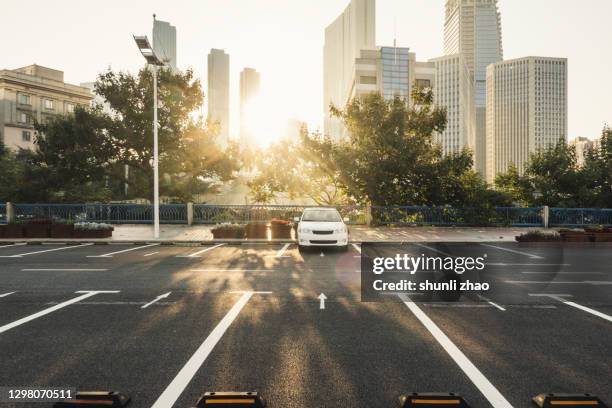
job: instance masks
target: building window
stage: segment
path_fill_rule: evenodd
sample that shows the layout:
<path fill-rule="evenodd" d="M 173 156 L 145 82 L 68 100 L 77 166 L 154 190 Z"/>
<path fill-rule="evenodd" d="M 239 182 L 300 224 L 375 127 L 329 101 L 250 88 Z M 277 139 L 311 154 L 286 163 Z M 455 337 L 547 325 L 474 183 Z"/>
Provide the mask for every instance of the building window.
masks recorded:
<path fill-rule="evenodd" d="M 54 101 L 49 99 L 44 99 L 44 108 L 47 110 L 53 110 L 54 108 Z"/>
<path fill-rule="evenodd" d="M 29 131 L 22 131 L 22 141 L 26 142 L 30 142 L 31 140 L 31 132 Z"/>
<path fill-rule="evenodd" d="M 367 84 L 376 85 L 377 81 L 375 76 L 360 76 L 360 84 Z"/>
<path fill-rule="evenodd" d="M 18 123 L 27 124 L 30 122 L 30 118 L 28 114 L 24 112 L 18 112 Z"/>
<path fill-rule="evenodd" d="M 66 112 L 70 113 L 74 113 L 75 107 L 76 106 L 72 103 L 66 103 Z"/>
<path fill-rule="evenodd" d="M 30 100 L 30 96 L 26 94 L 19 94 L 18 96 L 18 100 L 19 104 L 25 105 L 29 105 L 31 104 Z"/>

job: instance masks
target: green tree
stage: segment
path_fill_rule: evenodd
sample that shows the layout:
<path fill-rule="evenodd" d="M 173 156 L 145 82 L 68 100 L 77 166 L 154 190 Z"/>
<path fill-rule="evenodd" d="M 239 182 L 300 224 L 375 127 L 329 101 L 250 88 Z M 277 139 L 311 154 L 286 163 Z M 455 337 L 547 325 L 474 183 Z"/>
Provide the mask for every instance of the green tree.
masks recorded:
<path fill-rule="evenodd" d="M 609 126 L 605 126 L 598 146 L 586 153 L 584 166 L 582 170 L 584 183 L 582 187 L 584 194 L 587 198 L 585 206 L 604 208 L 612 208 L 612 130 Z"/>

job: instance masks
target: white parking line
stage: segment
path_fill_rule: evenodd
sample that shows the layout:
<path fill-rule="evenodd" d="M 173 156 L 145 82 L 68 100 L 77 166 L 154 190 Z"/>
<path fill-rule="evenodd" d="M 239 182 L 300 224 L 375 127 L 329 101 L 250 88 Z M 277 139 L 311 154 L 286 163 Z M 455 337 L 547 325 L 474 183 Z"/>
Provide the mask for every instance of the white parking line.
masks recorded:
<path fill-rule="evenodd" d="M 124 253 L 141 249 L 156 246 L 160 244 L 158 243 L 152 243 L 154 244 L 149 244 L 147 245 L 130 248 L 123 250 L 112 252 L 107 254 L 99 255 L 92 255 L 86 257 L 90 258 L 98 258 L 113 257 L 113 255 Z"/>
<path fill-rule="evenodd" d="M 362 253 L 360 245 L 359 245 L 355 243 L 352 244 L 352 245 L 355 250 L 360 254 Z"/>
<path fill-rule="evenodd" d="M 7 292 L 9 293 L 0 294 L 0 298 L 6 297 L 12 294 L 17 293 L 15 292 Z"/>
<path fill-rule="evenodd" d="M 290 247 L 291 243 L 286 243 L 277 253 L 276 255 L 268 255 L 265 257 L 279 258 L 290 257 L 284 255 L 288 248 Z"/>
<path fill-rule="evenodd" d="M 156 298 L 149 302 L 143 305 L 141 308 L 144 309 L 148 307 L 162 299 L 166 298 L 173 292 L 167 292 L 167 293 L 157 296 Z"/>
<path fill-rule="evenodd" d="M 0 249 L 3 248 L 9 247 L 20 246 L 26 245 L 26 243 L 17 243 L 17 244 L 1 245 L 0 244 Z"/>
<path fill-rule="evenodd" d="M 156 254 L 160 252 L 159 251 L 155 251 L 155 252 L 148 253 L 143 255 L 143 257 L 148 257 Z"/>
<path fill-rule="evenodd" d="M 485 301 L 489 304 L 493 306 L 502 311 L 506 311 L 506 309 L 487 298 L 481 295 L 478 295 L 479 298 Z"/>
<path fill-rule="evenodd" d="M 502 247 L 497 246 L 488 244 L 480 243 L 481 246 L 484 246 L 508 252 L 527 256 L 532 259 L 544 259 L 544 257 L 520 251 Z"/>
<path fill-rule="evenodd" d="M 190 258 L 199 257 L 199 255 L 208 251 L 212 250 L 221 246 L 225 245 L 225 243 L 220 243 L 196 252 L 189 255 L 180 255 L 176 257 L 183 258 Z"/>
<path fill-rule="evenodd" d="M 0 257 L 5 258 L 19 258 L 25 256 L 43 253 L 57 251 L 71 249 L 76 248 L 93 245 L 93 243 L 85 243 L 87 244 L 82 244 L 71 246 L 67 246 L 56 248 L 45 250 L 31 252 L 15 255 L 4 256 L 0 256 Z"/>
<path fill-rule="evenodd" d="M 81 268 L 66 269 L 64 268 L 25 268 L 20 270 L 25 272 L 40 271 L 61 272 L 73 272 L 71 271 L 78 272 L 87 272 L 92 271 L 90 272 L 98 271 L 102 272 L 103 271 L 108 271 L 108 269 Z"/>
<path fill-rule="evenodd" d="M 200 346 L 172 381 L 155 402 L 152 408 L 171 408 L 180 396 L 206 359 L 232 323 L 253 295 L 253 292 L 245 292 Z"/>
<path fill-rule="evenodd" d="M 612 316 L 603 313 L 585 306 L 576 303 L 568 300 L 564 299 L 564 297 L 570 297 L 573 295 L 563 294 L 529 294 L 529 296 L 534 296 L 549 297 L 559 301 L 566 305 L 574 307 L 584 311 L 588 313 L 601 318 L 610 322 L 612 322 Z"/>
<path fill-rule="evenodd" d="M 38 312 L 36 313 L 0 327 L 0 334 L 5 332 L 16 327 L 26 323 L 38 318 L 46 315 L 87 298 L 91 297 L 97 294 L 104 293 L 117 293 L 120 291 L 78 291 L 74 293 L 82 293 L 82 295 Z"/>
<path fill-rule="evenodd" d="M 467 376 L 486 398 L 494 408 L 512 408 L 512 406 L 500 392 L 495 387 L 448 337 L 420 308 L 405 295 L 399 295 L 409 309 L 426 328 Z"/>

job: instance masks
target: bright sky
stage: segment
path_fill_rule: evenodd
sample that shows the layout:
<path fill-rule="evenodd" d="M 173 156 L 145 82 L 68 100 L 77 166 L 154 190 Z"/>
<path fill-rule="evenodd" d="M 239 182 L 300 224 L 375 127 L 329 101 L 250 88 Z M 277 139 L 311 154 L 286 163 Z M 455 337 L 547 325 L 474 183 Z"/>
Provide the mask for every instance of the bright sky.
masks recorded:
<path fill-rule="evenodd" d="M 322 123 L 322 53 L 324 28 L 344 9 L 349 0 L 107 0 L 100 2 L 77 0 L 59 0 L 33 3 L 30 9 L 20 2 L 4 2 L 0 19 L 0 36 L 3 50 L 1 68 L 13 68 L 36 63 L 65 71 L 66 82 L 77 83 L 91 81 L 107 67 L 135 72 L 143 62 L 131 36 L 143 34 L 151 36 L 152 14 L 156 13 L 158 19 L 170 22 L 177 27 L 179 68 L 192 67 L 205 84 L 206 56 L 211 48 L 224 48 L 231 56 L 231 134 L 238 131 L 238 94 L 239 72 L 244 66 L 255 67 L 262 75 L 262 98 L 270 113 L 271 129 L 284 129 L 286 118 L 295 117 L 310 123 L 311 130 Z M 569 58 L 569 139 L 579 136 L 598 138 L 604 123 L 612 123 L 610 97 L 612 93 L 612 33 L 609 29 L 612 0 L 500 0 L 505 59 L 532 55 Z M 377 45 L 392 45 L 394 22 L 396 18 L 398 46 L 409 46 L 423 60 L 441 55 L 444 12 L 444 0 L 377 0 Z"/>

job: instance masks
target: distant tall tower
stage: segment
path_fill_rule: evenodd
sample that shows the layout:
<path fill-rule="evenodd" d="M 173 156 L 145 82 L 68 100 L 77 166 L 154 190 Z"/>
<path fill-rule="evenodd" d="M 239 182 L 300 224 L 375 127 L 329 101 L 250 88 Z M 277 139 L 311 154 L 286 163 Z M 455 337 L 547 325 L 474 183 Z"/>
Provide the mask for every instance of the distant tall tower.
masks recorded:
<path fill-rule="evenodd" d="M 246 146 L 254 145 L 254 139 L 253 129 L 249 129 L 250 119 L 254 113 L 253 110 L 252 102 L 259 93 L 260 87 L 260 75 L 254 68 L 244 68 L 240 75 L 240 135 L 241 145 Z"/>
<path fill-rule="evenodd" d="M 153 37 L 153 48 L 157 56 L 165 62 L 168 67 L 175 71 L 177 70 L 177 40 L 176 27 L 167 22 L 156 19 L 154 14 Z"/>
<path fill-rule="evenodd" d="M 474 142 L 475 167 L 481 174 L 485 174 L 486 152 L 486 84 L 487 66 L 503 60 L 501 21 L 497 0 L 446 0 L 446 15 L 444 29 L 444 55 L 460 55 L 463 60 L 473 82 L 474 126 L 475 131 Z"/>
<path fill-rule="evenodd" d="M 329 111 L 330 103 L 342 109 L 349 100 L 353 78 L 355 59 L 360 57 L 360 50 L 375 48 L 376 15 L 375 10 L 376 0 L 352 0 L 340 16 L 335 19 L 325 30 L 324 59 L 324 133 L 337 140 L 346 133 L 342 124 L 337 118 L 330 118 Z"/>
<path fill-rule="evenodd" d="M 220 128 L 219 140 L 222 145 L 226 145 L 229 140 L 230 100 L 229 85 L 229 72 L 230 60 L 229 55 L 222 50 L 218 49 L 212 49 L 208 55 L 208 120 L 215 122 L 219 122 Z"/>

